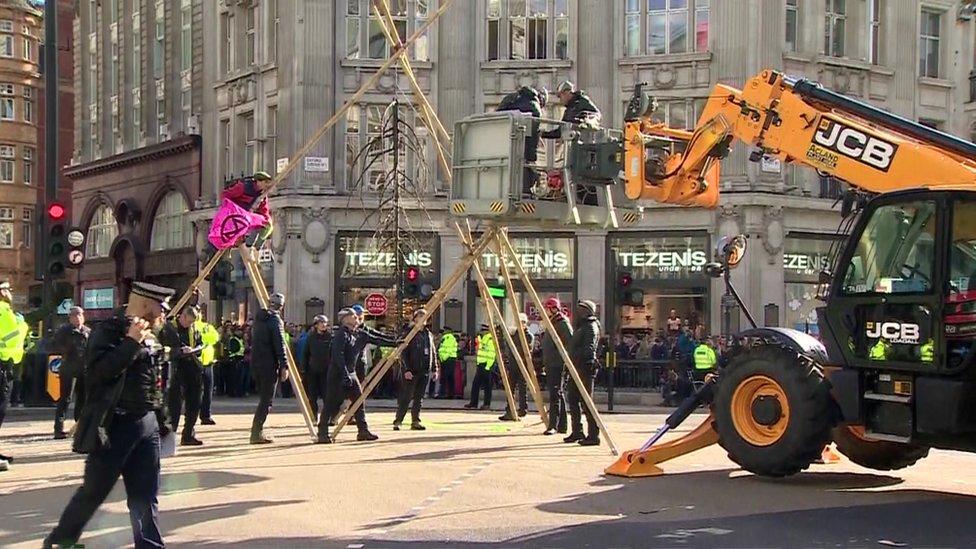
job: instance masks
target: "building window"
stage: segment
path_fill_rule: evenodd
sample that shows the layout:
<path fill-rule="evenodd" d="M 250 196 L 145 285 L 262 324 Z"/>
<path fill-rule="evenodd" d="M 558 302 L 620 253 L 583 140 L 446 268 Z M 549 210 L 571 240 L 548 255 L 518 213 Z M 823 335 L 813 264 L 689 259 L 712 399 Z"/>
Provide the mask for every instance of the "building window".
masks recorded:
<path fill-rule="evenodd" d="M 940 44 L 942 17 L 942 12 L 923 9 L 921 13 L 921 21 L 919 50 L 920 76 L 935 78 L 940 78 L 940 62 L 941 52 Z"/>
<path fill-rule="evenodd" d="M 347 0 L 346 17 L 346 57 L 350 59 L 363 58 L 363 51 L 368 59 L 386 59 L 390 53 L 390 45 L 377 18 L 371 10 L 371 0 Z M 390 0 L 389 4 L 395 30 L 403 42 L 425 23 L 429 13 L 431 0 Z M 426 32 L 414 42 L 410 52 L 413 60 L 430 61 L 429 36 Z"/>
<path fill-rule="evenodd" d="M 487 0 L 487 59 L 492 60 L 506 59 L 517 60 L 556 59 L 567 59 L 569 54 L 569 21 L 568 0 Z"/>
<path fill-rule="evenodd" d="M 254 123 L 254 114 L 252 112 L 239 116 L 238 121 L 240 126 L 239 130 L 244 151 L 244 155 L 242 169 L 247 173 L 252 173 L 255 168 L 255 151 L 256 147 Z"/>
<path fill-rule="evenodd" d="M 12 145 L 0 145 L 0 182 L 5 183 L 13 183 L 15 176 L 15 147 Z"/>
<path fill-rule="evenodd" d="M 845 51 L 846 7 L 846 0 L 827 0 L 827 6 L 825 18 L 825 32 L 824 53 L 829 56 L 836 57 L 845 57 Z"/>
<path fill-rule="evenodd" d="M 675 99 L 671 100 L 665 99 L 659 100 L 658 107 L 651 116 L 652 120 L 665 123 L 669 127 L 680 129 L 693 129 L 704 108 L 706 102 L 706 98 L 696 98 L 694 99 Z"/>
<path fill-rule="evenodd" d="M 798 11 L 797 0 L 786 0 L 785 36 L 786 48 L 787 52 L 798 52 Z"/>
<path fill-rule="evenodd" d="M 268 45 L 267 58 L 268 62 L 277 63 L 278 45 L 278 31 L 280 23 L 280 16 L 277 9 L 277 2 L 268 2 L 268 30 L 267 41 Z"/>
<path fill-rule="evenodd" d="M 0 207 L 0 221 L 10 221 L 14 220 L 14 208 L 10 207 Z"/>
<path fill-rule="evenodd" d="M 98 71 L 99 65 L 98 58 L 97 33 L 90 33 L 88 43 L 88 72 L 87 74 L 89 86 L 89 104 L 97 104 L 98 86 Z"/>
<path fill-rule="evenodd" d="M 231 141 L 230 120 L 220 120 L 221 157 L 220 164 L 223 174 L 223 179 L 229 179 L 232 173 L 231 164 Z"/>
<path fill-rule="evenodd" d="M 163 78 L 164 68 L 165 42 L 165 12 L 163 0 L 157 0 L 155 5 L 154 20 L 155 30 L 154 39 L 153 62 L 153 73 L 155 78 L 159 79 Z"/>
<path fill-rule="evenodd" d="M 34 119 L 34 105 L 33 88 L 29 86 L 24 86 L 23 91 L 23 117 L 25 122 L 33 123 Z"/>
<path fill-rule="evenodd" d="M 165 195 L 158 205 L 153 221 L 150 248 L 155 251 L 186 248 L 191 246 L 192 242 L 191 225 L 187 219 L 189 209 L 186 201 L 182 194 L 176 191 L 171 191 Z"/>
<path fill-rule="evenodd" d="M 33 221 L 32 223 L 33 215 L 33 209 L 25 207 L 22 211 L 22 236 L 21 240 L 22 244 L 25 249 L 29 249 L 32 247 Z"/>
<path fill-rule="evenodd" d="M 672 54 L 685 53 L 691 51 L 708 51 L 709 29 L 709 0 L 625 0 L 625 55 L 630 56 Z M 694 29 L 694 43 L 689 43 L 689 29 Z"/>
<path fill-rule="evenodd" d="M 881 0 L 869 0 L 868 8 L 869 10 L 869 24 L 868 61 L 872 64 L 881 64 L 880 45 L 881 47 L 881 21 L 883 5 Z"/>
<path fill-rule="evenodd" d="M 0 35 L 0 57 L 13 57 L 13 44 L 14 38 L 10 35 Z"/>
<path fill-rule="evenodd" d="M 34 62 L 35 60 L 33 41 L 30 37 L 23 37 L 23 58 L 30 62 Z"/>
<path fill-rule="evenodd" d="M 33 147 L 25 147 L 23 149 L 23 181 L 25 185 L 32 185 L 33 183 L 34 160 L 35 152 Z"/>
<path fill-rule="evenodd" d="M 0 222 L 0 248 L 5 249 L 14 249 L 14 223 L 8 222 Z"/>
<path fill-rule="evenodd" d="M 0 120 L 9 120 L 11 121 L 15 119 L 15 113 L 14 98 L 4 97 L 0 99 Z"/>
<path fill-rule="evenodd" d="M 108 205 L 102 204 L 96 210 L 90 222 L 87 237 L 86 254 L 88 258 L 104 258 L 109 256 L 110 247 L 118 234 L 118 227 L 112 210 Z"/>
<path fill-rule="evenodd" d="M 376 159 L 376 154 L 387 146 L 373 144 L 369 153 L 364 153 L 362 147 L 368 146 L 383 133 L 385 105 L 371 104 L 351 107 L 347 112 L 345 146 L 348 190 L 357 189 L 360 183 L 365 184 L 367 190 L 374 190 L 383 185 L 386 172 L 391 169 L 392 159 L 392 151 L 387 151 L 382 158 Z M 429 176 L 427 139 L 418 135 L 417 153 L 408 149 L 405 141 L 401 142 L 398 161 L 403 170 L 421 192 L 426 192 Z M 400 115 L 409 123 L 415 111 L 405 104 L 401 104 Z M 423 158 L 416 158 L 418 153 Z"/>
<path fill-rule="evenodd" d="M 277 115 L 277 106 L 269 106 L 267 110 L 266 129 L 265 154 L 265 163 L 272 171 L 269 173 L 275 173 L 276 163 L 278 157 L 277 146 L 277 130 L 278 126 Z"/>
<path fill-rule="evenodd" d="M 245 10 L 245 56 L 244 60 L 245 66 L 250 66 L 256 63 L 256 37 L 255 20 L 257 7 L 253 6 Z"/>
<path fill-rule="evenodd" d="M 13 22 L 9 20 L 0 20 L 0 32 L 14 32 L 14 27 Z"/>
<path fill-rule="evenodd" d="M 191 66 L 192 56 L 192 12 L 190 0 L 182 0 L 181 5 L 180 17 L 181 25 L 181 71 L 189 70 Z"/>
<path fill-rule="evenodd" d="M 230 13 L 222 13 L 220 19 L 221 44 L 220 49 L 220 64 L 221 74 L 226 74 L 230 72 L 232 67 L 231 59 L 232 43 L 232 25 L 233 21 L 231 17 Z"/>

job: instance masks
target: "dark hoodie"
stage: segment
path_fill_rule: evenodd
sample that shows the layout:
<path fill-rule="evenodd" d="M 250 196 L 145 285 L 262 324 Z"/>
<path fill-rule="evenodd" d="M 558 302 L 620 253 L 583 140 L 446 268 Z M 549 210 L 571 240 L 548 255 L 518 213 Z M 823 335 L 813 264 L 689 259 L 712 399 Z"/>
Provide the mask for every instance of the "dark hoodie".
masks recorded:
<path fill-rule="evenodd" d="M 278 312 L 262 309 L 257 314 L 252 325 L 251 340 L 251 371 L 255 379 L 268 379 L 279 376 L 281 370 L 287 368 L 286 353 L 283 332 L 283 322 Z"/>
<path fill-rule="evenodd" d="M 600 332 L 600 323 L 596 315 L 588 315 L 577 320 L 570 346 L 570 353 L 573 363 L 582 375 L 595 375 L 598 356 Z"/>
<path fill-rule="evenodd" d="M 527 86 L 523 86 L 522 88 L 505 96 L 497 109 L 498 112 L 515 111 L 527 114 L 539 119 L 542 115 L 540 96 L 536 90 Z M 536 162 L 538 157 L 537 151 L 539 140 L 539 133 L 535 131 L 525 139 L 525 147 L 524 154 L 526 162 Z"/>

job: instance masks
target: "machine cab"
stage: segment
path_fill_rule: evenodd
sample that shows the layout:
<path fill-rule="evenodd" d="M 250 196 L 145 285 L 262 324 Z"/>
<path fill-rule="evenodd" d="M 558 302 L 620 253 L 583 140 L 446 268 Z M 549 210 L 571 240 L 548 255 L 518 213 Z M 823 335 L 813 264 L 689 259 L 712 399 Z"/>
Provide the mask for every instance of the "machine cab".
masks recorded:
<path fill-rule="evenodd" d="M 972 361 L 971 347 L 976 339 L 976 193 L 914 190 L 881 196 L 870 203 L 862 214 L 838 263 L 826 306 L 820 310 L 830 331 L 824 334 L 833 361 L 850 367 L 921 372 L 929 374 L 953 374 L 968 369 Z"/>
<path fill-rule="evenodd" d="M 450 212 L 457 216 L 489 220 L 511 225 L 522 225 L 562 227 L 567 225 L 595 228 L 610 228 L 637 224 L 641 216 L 636 210 L 619 210 L 614 203 L 624 198 L 615 184 L 622 166 L 622 144 L 619 132 L 607 129 L 578 127 L 560 121 L 535 118 L 521 113 L 501 112 L 474 115 L 458 121 L 454 127 L 453 181 L 450 193 Z M 562 137 L 556 139 L 541 139 L 541 131 L 559 128 Z"/>

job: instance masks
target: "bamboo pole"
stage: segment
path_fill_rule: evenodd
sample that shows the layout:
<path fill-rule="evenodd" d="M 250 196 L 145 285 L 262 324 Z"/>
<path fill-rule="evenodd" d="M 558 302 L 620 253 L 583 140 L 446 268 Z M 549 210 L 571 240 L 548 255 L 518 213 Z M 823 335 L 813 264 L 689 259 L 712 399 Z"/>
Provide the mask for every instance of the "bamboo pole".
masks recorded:
<path fill-rule="evenodd" d="M 335 440 L 338 434 L 372 392 L 386 373 L 422 328 L 422 325 L 415 325 L 399 345 L 374 368 L 377 373 L 362 389 L 361 394 L 349 407 L 339 420 L 332 434 L 332 439 Z M 425 307 L 429 315 L 433 315 L 446 300 L 448 295 L 468 270 L 471 265 L 490 243 L 490 238 L 494 233 L 493 229 L 482 236 L 469 252 L 469 253 L 460 259 L 455 270 L 435 293 Z"/>
<path fill-rule="evenodd" d="M 525 367 L 532 374 L 526 379 L 530 389 L 533 393 L 538 409 L 544 413 L 543 422 L 547 429 L 550 427 L 548 421 L 548 416 L 542 395 L 540 386 L 536 384 L 536 380 L 534 367 L 530 369 L 528 366 L 532 364 L 532 351 L 524 332 L 520 330 L 519 337 L 523 350 L 527 366 Z M 511 281 L 511 273 L 505 261 L 500 238 L 495 241 L 497 255 L 499 259 L 502 275 L 505 280 L 506 286 L 506 290 L 511 297 L 509 303 L 515 318 L 519 318 L 522 312 L 518 303 L 515 297 L 514 287 Z M 517 261 L 517 257 L 512 260 Z"/>
<path fill-rule="evenodd" d="M 310 435 L 314 439 L 316 435 L 314 420 L 311 413 L 311 409 L 290 344 L 285 343 L 286 362 L 289 373 L 289 380 L 295 393 L 298 397 L 301 412 Z M 266 310 L 269 306 L 270 298 L 258 265 L 249 254 L 241 254 L 246 270 L 255 290 L 255 294 L 261 307 Z M 284 340 L 284 332 L 281 336 Z"/>
<path fill-rule="evenodd" d="M 518 351 L 518 347 L 512 338 L 504 323 L 504 317 L 496 302 L 488 294 L 488 287 L 479 263 L 475 261 L 475 271 L 479 284 L 479 289 L 487 298 L 487 302 L 491 304 L 495 316 L 502 320 L 506 342 L 513 351 L 513 356 L 520 373 L 526 381 L 528 387 L 531 391 L 543 424 L 548 428 L 548 416 L 541 396 L 530 381 L 534 369 L 530 370 L 527 363 L 523 359 Z M 470 247 L 470 227 L 467 236 L 462 230 L 459 223 L 454 222 L 463 244 Z M 525 337 L 521 330 L 518 330 L 523 340 Z M 497 237 L 493 242 L 498 248 Z M 516 409 L 512 406 L 512 414 L 516 413 Z"/>
<path fill-rule="evenodd" d="M 556 336 L 557 332 L 547 314 L 541 314 L 542 318 L 547 330 L 553 335 L 553 341 L 563 360 L 565 366 L 568 370 L 584 402 L 607 441 L 612 455 L 620 455 L 618 450 L 596 407 L 560 338 Z M 516 259 L 514 263 L 520 277 L 538 309 L 544 312 L 544 306 L 534 286 L 517 257 L 515 250 L 505 231 L 499 231 L 499 237 L 512 257 Z"/>

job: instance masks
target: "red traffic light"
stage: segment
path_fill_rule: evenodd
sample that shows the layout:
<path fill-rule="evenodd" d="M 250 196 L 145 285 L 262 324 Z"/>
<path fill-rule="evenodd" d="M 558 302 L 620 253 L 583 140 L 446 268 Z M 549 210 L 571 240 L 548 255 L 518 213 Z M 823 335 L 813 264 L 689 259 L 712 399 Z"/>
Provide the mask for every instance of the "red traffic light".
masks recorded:
<path fill-rule="evenodd" d="M 618 283 L 622 287 L 627 287 L 631 285 L 633 281 L 632 275 L 625 273 L 620 275 Z"/>
<path fill-rule="evenodd" d="M 406 271 L 406 280 L 410 282 L 416 282 L 420 277 L 420 272 L 418 268 L 414 266 L 409 266 Z"/>
<path fill-rule="evenodd" d="M 53 203 L 47 206 L 47 212 L 50 219 L 57 221 L 61 220 L 65 217 L 66 211 L 65 207 L 59 203 Z"/>

